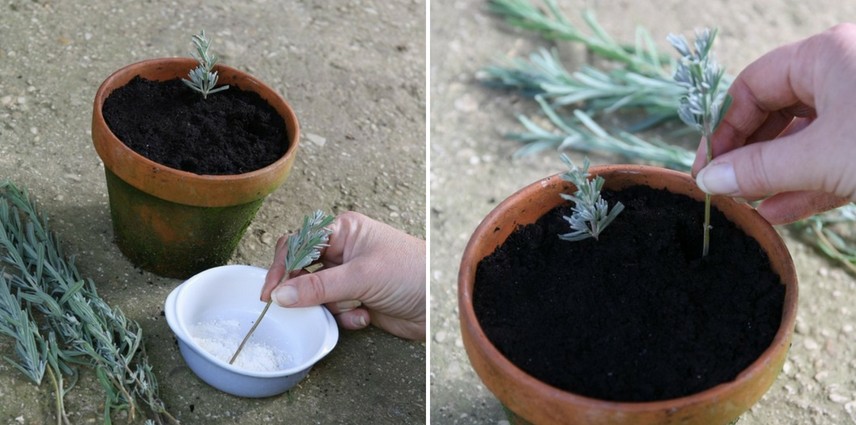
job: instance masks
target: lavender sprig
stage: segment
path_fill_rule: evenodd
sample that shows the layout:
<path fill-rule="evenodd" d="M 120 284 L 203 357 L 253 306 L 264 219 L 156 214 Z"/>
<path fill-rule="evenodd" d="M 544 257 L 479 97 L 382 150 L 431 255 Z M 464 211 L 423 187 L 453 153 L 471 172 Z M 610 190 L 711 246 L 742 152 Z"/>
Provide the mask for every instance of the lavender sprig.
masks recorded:
<path fill-rule="evenodd" d="M 202 94 L 206 100 L 208 95 L 228 89 L 228 85 L 215 88 L 218 78 L 218 72 L 212 70 L 217 61 L 217 56 L 209 53 L 210 41 L 206 36 L 204 28 L 201 33 L 192 37 L 192 42 L 196 48 L 196 52 L 192 52 L 193 57 L 197 59 L 199 65 L 190 71 L 188 75 L 189 79 L 181 79 L 185 84 L 192 89 Z"/>
<path fill-rule="evenodd" d="M 711 136 L 719 124 L 731 103 L 731 97 L 727 93 L 727 84 L 723 82 L 724 72 L 715 59 L 711 49 L 718 30 L 705 29 L 697 32 L 693 49 L 683 36 L 670 34 L 667 39 L 682 56 L 676 64 L 674 76 L 675 81 L 686 88 L 686 92 L 681 98 L 678 113 L 681 120 L 701 133 L 706 145 L 707 154 L 706 164 L 712 160 Z M 703 245 L 703 257 L 709 253 L 710 210 L 711 196 L 706 193 Z"/>
<path fill-rule="evenodd" d="M 312 215 L 304 217 L 302 226 L 298 233 L 289 237 L 287 241 L 287 252 L 285 260 L 285 272 L 283 279 L 287 278 L 290 273 L 305 268 L 320 258 L 320 250 L 327 245 L 331 231 L 326 227 L 334 221 L 334 216 L 325 214 L 322 210 L 316 210 Z M 272 298 L 266 304 L 256 321 L 248 332 L 231 358 L 228 364 L 233 364 L 247 342 L 265 316 L 272 303 Z"/>
<path fill-rule="evenodd" d="M 581 170 L 563 153 L 562 158 L 570 170 L 562 175 L 563 179 L 574 184 L 578 190 L 572 195 L 561 193 L 562 198 L 573 202 L 572 215 L 563 217 L 569 224 L 573 231 L 565 234 L 560 234 L 559 238 L 568 241 L 578 241 L 592 237 L 597 240 L 600 234 L 617 216 L 624 208 L 623 203 L 617 202 L 610 211 L 607 202 L 599 195 L 605 180 L 599 176 L 589 180 L 588 169 L 590 164 L 587 157 Z"/>

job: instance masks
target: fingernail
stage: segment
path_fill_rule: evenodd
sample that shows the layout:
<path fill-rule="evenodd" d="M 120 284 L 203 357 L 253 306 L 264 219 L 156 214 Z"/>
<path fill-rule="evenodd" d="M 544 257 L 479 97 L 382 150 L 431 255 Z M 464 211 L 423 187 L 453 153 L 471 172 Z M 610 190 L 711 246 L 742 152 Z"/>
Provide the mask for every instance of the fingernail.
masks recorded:
<path fill-rule="evenodd" d="M 367 326 L 367 322 L 365 317 L 360 315 L 355 318 L 354 321 L 355 326 L 362 328 Z"/>
<path fill-rule="evenodd" d="M 361 302 L 357 300 L 350 300 L 348 301 L 344 301 L 336 303 L 336 308 L 341 312 L 349 311 L 361 306 Z"/>
<path fill-rule="evenodd" d="M 697 185 L 705 192 L 709 194 L 728 195 L 737 193 L 739 188 L 732 163 L 724 162 L 722 163 L 714 163 L 702 169 L 698 174 L 696 178 Z"/>
<path fill-rule="evenodd" d="M 283 306 L 289 306 L 295 304 L 298 300 L 298 291 L 294 286 L 286 285 L 276 288 L 272 293 L 272 297 L 278 305 Z"/>

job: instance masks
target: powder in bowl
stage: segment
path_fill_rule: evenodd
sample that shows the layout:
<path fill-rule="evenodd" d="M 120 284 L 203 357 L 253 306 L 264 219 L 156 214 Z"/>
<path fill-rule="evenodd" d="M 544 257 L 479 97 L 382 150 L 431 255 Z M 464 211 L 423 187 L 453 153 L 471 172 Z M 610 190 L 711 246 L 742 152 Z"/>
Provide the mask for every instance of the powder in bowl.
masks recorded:
<path fill-rule="evenodd" d="M 193 339 L 199 347 L 221 360 L 228 363 L 241 341 L 246 332 L 241 329 L 240 323 L 236 320 L 223 320 L 215 319 L 195 324 L 191 332 Z M 291 357 L 278 348 L 250 338 L 242 351 L 233 364 L 236 368 L 257 372 L 272 372 L 285 369 L 291 366 L 292 361 Z"/>

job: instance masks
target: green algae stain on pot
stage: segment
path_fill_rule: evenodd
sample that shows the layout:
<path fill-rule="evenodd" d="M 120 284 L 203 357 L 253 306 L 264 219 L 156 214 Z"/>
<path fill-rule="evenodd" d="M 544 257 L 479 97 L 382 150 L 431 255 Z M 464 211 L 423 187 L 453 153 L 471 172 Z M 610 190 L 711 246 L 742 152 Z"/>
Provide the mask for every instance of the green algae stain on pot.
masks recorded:
<path fill-rule="evenodd" d="M 185 205 L 164 200 L 145 193 L 126 183 L 109 170 L 105 170 L 110 202 L 111 214 L 116 242 L 123 254 L 135 264 L 143 269 L 162 276 L 178 278 L 187 278 L 203 270 L 225 264 L 231 256 L 249 225 L 264 201 L 264 197 L 248 203 L 226 207 L 201 207 Z"/>

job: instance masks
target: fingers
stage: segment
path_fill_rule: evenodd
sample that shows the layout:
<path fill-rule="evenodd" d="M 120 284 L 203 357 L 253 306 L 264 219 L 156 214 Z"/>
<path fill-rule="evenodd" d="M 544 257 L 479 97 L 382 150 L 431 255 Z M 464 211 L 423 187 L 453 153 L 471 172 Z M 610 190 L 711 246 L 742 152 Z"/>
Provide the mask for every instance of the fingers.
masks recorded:
<path fill-rule="evenodd" d="M 736 78 L 729 89 L 733 102 L 713 136 L 711 142 L 714 157 L 754 142 L 772 139 L 782 132 L 791 122 L 794 117 L 815 117 L 814 107 L 815 103 L 813 83 L 814 73 L 811 65 L 816 55 L 816 49 L 806 48 L 806 44 L 814 44 L 816 40 L 810 39 L 780 47 L 766 54 L 745 68 Z M 705 164 L 706 147 L 700 145 L 692 169 L 695 176 Z"/>
<path fill-rule="evenodd" d="M 341 264 L 345 248 L 350 241 L 351 235 L 355 226 L 352 222 L 354 221 L 353 217 L 349 213 L 345 213 L 335 218 L 328 228 L 331 232 L 327 246 L 320 248 L 320 258 L 325 267 Z M 287 241 L 290 235 L 286 235 L 279 238 L 276 244 L 275 252 L 273 261 L 266 275 L 265 282 L 262 289 L 261 300 L 267 302 L 270 298 L 271 293 L 282 281 L 285 274 L 285 260 L 287 252 Z"/>
<path fill-rule="evenodd" d="M 371 312 L 371 323 L 380 328 L 394 335 L 407 339 L 419 341 L 424 341 L 426 334 L 424 321 L 414 321 L 406 320 L 386 315 L 379 314 L 373 311 Z"/>
<path fill-rule="evenodd" d="M 818 213 L 842 206 L 849 202 L 849 199 L 822 192 L 799 191 L 797 192 L 787 192 L 776 195 L 765 200 L 757 207 L 757 211 L 769 222 L 774 225 L 791 223 L 811 216 Z"/>
<path fill-rule="evenodd" d="M 811 144 L 806 141 L 813 139 L 815 132 L 811 126 L 802 131 L 768 142 L 756 143 L 742 147 L 717 157 L 697 174 L 696 180 L 700 188 L 707 193 L 720 195 L 737 196 L 747 198 L 764 197 L 781 192 L 801 190 L 822 190 L 824 167 L 820 164 L 806 164 L 808 158 L 812 157 Z"/>
<path fill-rule="evenodd" d="M 287 253 L 287 244 L 286 244 L 288 236 L 282 236 L 277 240 L 273 262 L 266 275 L 260 298 L 264 303 L 270 300 L 270 295 L 273 290 L 281 281 L 285 274 L 285 257 Z"/>
<path fill-rule="evenodd" d="M 353 310 L 358 308 L 362 306 L 362 303 L 358 300 L 345 300 L 347 301 L 342 301 L 330 303 L 325 304 L 330 312 L 335 315 Z"/>
<path fill-rule="evenodd" d="M 357 330 L 365 328 L 371 323 L 370 313 L 364 308 L 359 308 L 351 310 L 338 314 L 334 314 L 335 317 L 340 326 L 346 329 L 353 330 Z"/>
<path fill-rule="evenodd" d="M 343 265 L 293 277 L 273 290 L 270 297 L 279 305 L 285 307 L 309 306 L 349 300 L 361 300 L 362 290 L 361 285 L 355 285 L 349 277 L 349 266 Z"/>

